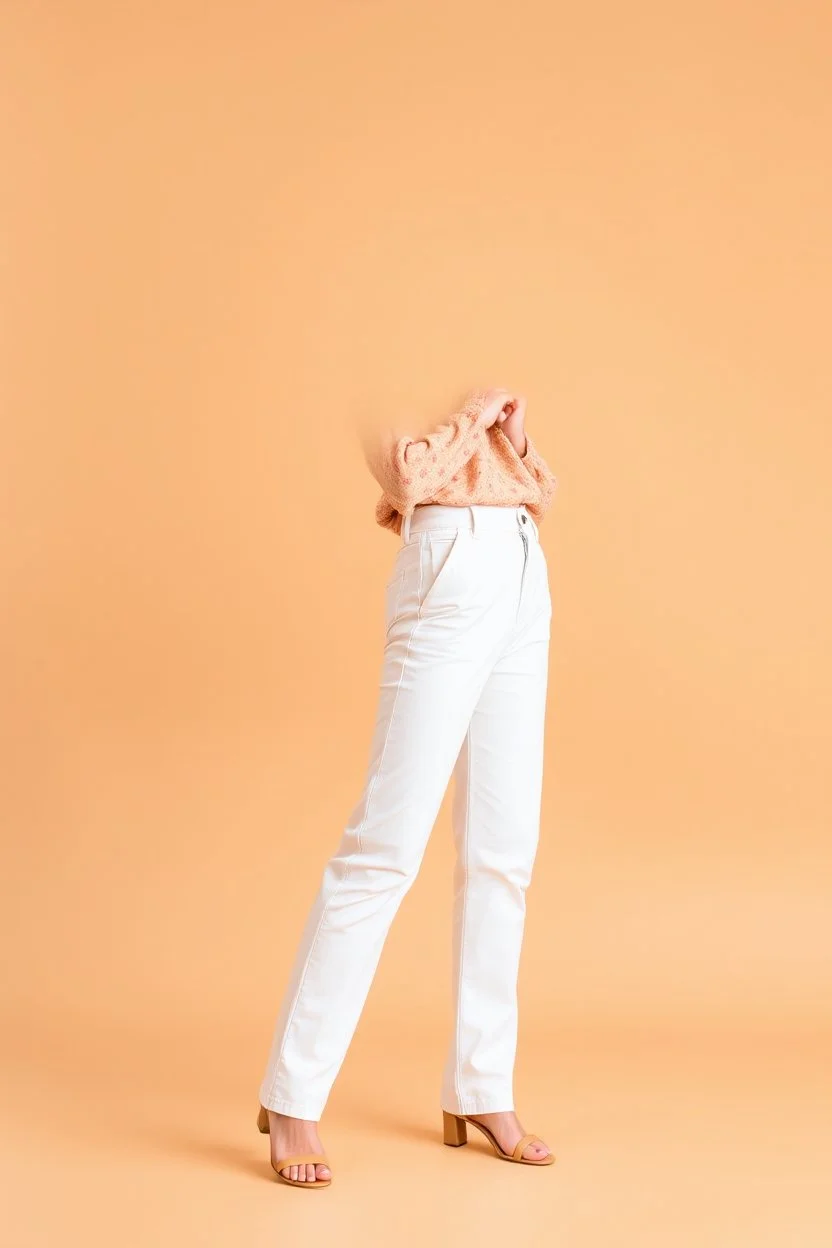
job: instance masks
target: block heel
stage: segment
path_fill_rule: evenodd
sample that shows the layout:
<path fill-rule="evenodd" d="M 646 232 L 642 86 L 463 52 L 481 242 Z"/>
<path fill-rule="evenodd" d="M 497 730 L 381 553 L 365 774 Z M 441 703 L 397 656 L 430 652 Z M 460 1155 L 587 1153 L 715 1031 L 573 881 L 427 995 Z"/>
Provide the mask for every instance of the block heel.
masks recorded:
<path fill-rule="evenodd" d="M 464 1119 L 454 1114 L 443 1110 L 443 1124 L 444 1144 L 454 1147 L 458 1147 L 467 1143 L 467 1127 Z"/>

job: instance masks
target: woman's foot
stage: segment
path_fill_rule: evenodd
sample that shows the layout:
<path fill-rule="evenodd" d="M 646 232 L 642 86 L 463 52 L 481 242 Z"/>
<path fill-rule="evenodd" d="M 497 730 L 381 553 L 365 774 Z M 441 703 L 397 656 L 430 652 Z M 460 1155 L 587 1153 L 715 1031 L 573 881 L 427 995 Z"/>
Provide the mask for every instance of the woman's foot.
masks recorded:
<path fill-rule="evenodd" d="M 320 1153 L 324 1151 L 317 1130 L 318 1125 L 316 1121 L 300 1119 L 268 1110 L 270 1134 L 271 1156 L 272 1165 L 281 1158 L 296 1154 L 313 1153 Z M 280 1172 L 285 1177 L 300 1181 L 312 1181 L 331 1178 L 331 1172 L 328 1165 L 307 1163 L 284 1168 Z"/>
<path fill-rule="evenodd" d="M 491 1131 L 503 1151 L 511 1154 L 519 1141 L 526 1133 L 514 1111 L 465 1115 L 469 1118 L 482 1123 Z M 551 1151 L 545 1144 L 532 1142 L 523 1150 L 522 1157 L 532 1160 L 540 1160 L 548 1156 Z"/>

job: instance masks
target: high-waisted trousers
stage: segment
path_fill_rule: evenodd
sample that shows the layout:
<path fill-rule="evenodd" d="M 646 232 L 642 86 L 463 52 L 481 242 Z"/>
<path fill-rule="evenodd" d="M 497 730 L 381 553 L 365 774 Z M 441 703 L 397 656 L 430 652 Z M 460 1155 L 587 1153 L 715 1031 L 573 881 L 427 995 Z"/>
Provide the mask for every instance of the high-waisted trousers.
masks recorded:
<path fill-rule="evenodd" d="M 528 889 L 539 839 L 548 658 L 552 608 L 546 560 L 536 523 L 524 506 L 427 504 L 404 516 L 399 547 L 385 591 L 385 639 L 374 732 L 364 787 L 322 875 L 318 892 L 307 918 L 279 1012 L 260 1094 L 261 1105 L 283 1114 L 318 1121 L 361 1015 L 393 916 L 416 877 L 448 784 L 453 774 L 452 824 L 456 851 L 453 886 L 451 1025 L 447 1055 L 438 1089 L 442 1109 L 458 1113 L 484 1113 L 514 1109 L 513 1076 L 518 1029 L 517 984 Z"/>

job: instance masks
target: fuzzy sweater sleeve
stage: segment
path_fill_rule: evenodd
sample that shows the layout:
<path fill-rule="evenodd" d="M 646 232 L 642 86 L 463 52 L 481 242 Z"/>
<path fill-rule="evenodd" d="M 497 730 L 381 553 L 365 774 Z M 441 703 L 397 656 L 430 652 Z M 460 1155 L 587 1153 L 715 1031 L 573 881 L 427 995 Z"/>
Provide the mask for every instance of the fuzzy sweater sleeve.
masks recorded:
<path fill-rule="evenodd" d="M 397 510 L 403 513 L 443 488 L 483 443 L 486 436 L 484 417 L 487 406 L 487 392 L 473 389 L 459 410 L 421 438 L 415 438 L 389 430 L 362 437 L 364 457 L 371 472 Z"/>
<path fill-rule="evenodd" d="M 549 508 L 558 485 L 558 481 L 526 431 L 526 454 L 518 458 L 541 489 L 541 502 L 537 505 L 538 519 L 542 517 Z"/>

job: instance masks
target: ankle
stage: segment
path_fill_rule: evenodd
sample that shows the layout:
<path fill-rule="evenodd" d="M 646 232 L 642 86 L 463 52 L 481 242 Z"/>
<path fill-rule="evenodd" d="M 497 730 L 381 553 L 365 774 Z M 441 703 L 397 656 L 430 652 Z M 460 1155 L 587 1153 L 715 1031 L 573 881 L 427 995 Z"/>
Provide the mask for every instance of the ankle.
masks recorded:
<path fill-rule="evenodd" d="M 268 1109 L 269 1117 L 276 1118 L 279 1123 L 283 1123 L 287 1126 L 300 1127 L 317 1127 L 318 1123 L 316 1118 L 298 1118 L 292 1113 L 282 1113 L 275 1109 Z"/>

